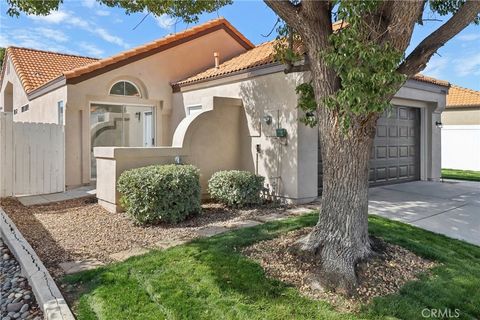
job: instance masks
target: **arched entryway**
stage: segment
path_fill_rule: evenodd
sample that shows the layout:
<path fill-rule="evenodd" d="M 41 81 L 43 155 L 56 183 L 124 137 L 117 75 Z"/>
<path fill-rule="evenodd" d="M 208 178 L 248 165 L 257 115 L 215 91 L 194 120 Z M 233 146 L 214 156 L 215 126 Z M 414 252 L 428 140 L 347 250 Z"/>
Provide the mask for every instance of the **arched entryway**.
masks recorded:
<path fill-rule="evenodd" d="M 8 82 L 5 88 L 4 92 L 3 111 L 6 112 L 13 112 L 13 84 L 10 82 Z"/>

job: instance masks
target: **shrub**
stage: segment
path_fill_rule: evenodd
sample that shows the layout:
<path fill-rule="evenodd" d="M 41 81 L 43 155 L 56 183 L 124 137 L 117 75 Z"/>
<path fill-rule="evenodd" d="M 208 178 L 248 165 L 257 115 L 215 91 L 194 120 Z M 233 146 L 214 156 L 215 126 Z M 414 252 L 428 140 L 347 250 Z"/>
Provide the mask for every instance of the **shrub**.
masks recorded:
<path fill-rule="evenodd" d="M 189 165 L 152 165 L 154 166 L 143 167 L 125 171 L 121 175 L 118 182 L 118 189 L 121 194 L 121 203 L 127 213 L 133 217 L 138 222 L 142 224 L 161 222 L 177 223 L 184 220 L 190 215 L 199 213 L 201 209 L 200 194 L 199 171 L 196 167 Z"/>
<path fill-rule="evenodd" d="M 212 198 L 229 206 L 236 207 L 242 207 L 250 205 L 255 205 L 261 203 L 261 192 L 263 188 L 264 181 L 264 177 L 259 176 L 247 171 L 229 170 L 231 171 L 220 171 L 213 174 L 208 183 L 209 192 Z"/>

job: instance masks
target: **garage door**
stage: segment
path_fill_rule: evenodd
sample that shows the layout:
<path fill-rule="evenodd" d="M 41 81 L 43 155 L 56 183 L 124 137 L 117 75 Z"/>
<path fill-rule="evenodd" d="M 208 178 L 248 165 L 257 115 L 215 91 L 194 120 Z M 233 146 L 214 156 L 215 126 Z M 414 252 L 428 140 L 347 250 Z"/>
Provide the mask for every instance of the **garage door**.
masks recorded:
<path fill-rule="evenodd" d="M 371 154 L 369 178 L 371 185 L 378 185 L 389 184 L 407 181 L 418 180 L 420 176 L 419 160 L 420 142 L 419 136 L 420 120 L 420 112 L 418 108 L 395 106 L 384 114 L 377 122 L 377 130 L 373 148 Z"/>
<path fill-rule="evenodd" d="M 414 108 L 399 106 L 395 106 L 384 114 L 377 122 L 377 130 L 371 155 L 369 178 L 371 186 L 383 185 L 416 180 L 420 179 L 420 156 L 420 112 L 418 108 Z M 319 148 L 318 157 L 318 194 L 321 195 L 323 182 L 323 169 L 321 156 Z"/>

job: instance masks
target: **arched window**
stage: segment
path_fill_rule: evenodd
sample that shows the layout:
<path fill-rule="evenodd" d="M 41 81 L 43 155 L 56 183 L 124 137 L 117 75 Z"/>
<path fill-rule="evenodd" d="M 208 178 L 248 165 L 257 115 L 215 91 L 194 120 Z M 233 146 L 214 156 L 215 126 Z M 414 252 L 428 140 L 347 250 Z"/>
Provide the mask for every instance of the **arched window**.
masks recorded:
<path fill-rule="evenodd" d="M 111 87 L 110 92 L 111 95 L 131 96 L 135 96 L 140 97 L 141 95 L 139 90 L 137 86 L 134 84 L 128 81 L 123 80 L 117 82 Z"/>

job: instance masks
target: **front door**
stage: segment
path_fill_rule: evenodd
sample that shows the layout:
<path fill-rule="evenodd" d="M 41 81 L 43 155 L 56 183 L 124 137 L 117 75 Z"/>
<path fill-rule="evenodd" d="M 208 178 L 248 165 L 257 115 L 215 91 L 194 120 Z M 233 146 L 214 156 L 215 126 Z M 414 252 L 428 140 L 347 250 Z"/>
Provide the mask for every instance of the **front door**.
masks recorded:
<path fill-rule="evenodd" d="M 155 127 L 153 106 L 120 105 L 91 103 L 90 110 L 91 149 L 91 175 L 92 179 L 96 179 L 96 160 L 93 155 L 93 151 L 94 147 L 106 146 L 107 147 L 150 147 L 154 145 L 154 137 Z"/>
<path fill-rule="evenodd" d="M 144 130 L 143 137 L 143 143 L 144 147 L 152 147 L 154 144 L 154 140 L 153 119 L 153 112 L 151 111 L 146 111 L 148 112 L 144 112 L 143 126 Z"/>

